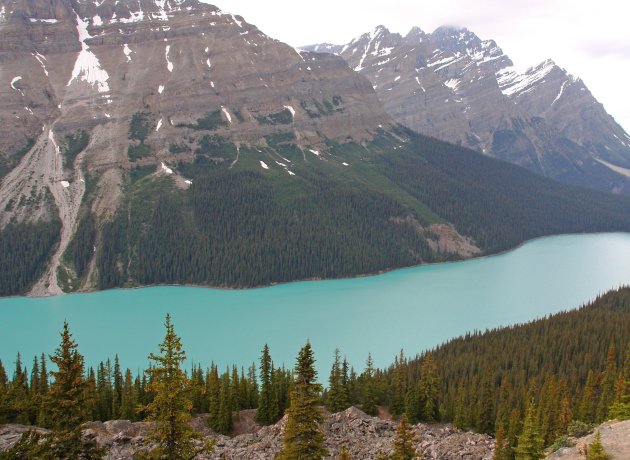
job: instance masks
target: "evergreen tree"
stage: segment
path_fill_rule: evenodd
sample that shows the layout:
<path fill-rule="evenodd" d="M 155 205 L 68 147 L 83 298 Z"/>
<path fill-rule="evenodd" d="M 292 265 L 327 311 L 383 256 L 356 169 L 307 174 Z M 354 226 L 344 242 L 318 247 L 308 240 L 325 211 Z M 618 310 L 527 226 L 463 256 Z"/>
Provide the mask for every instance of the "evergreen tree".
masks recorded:
<path fill-rule="evenodd" d="M 390 460 L 412 460 L 422 458 L 422 455 L 416 450 L 414 446 L 417 442 L 417 440 L 413 431 L 413 427 L 409 423 L 405 415 L 403 415 L 397 429 L 397 433 L 393 443 L 393 451 Z"/>
<path fill-rule="evenodd" d="M 30 403 L 27 371 L 23 367 L 20 354 L 18 353 L 16 358 L 15 367 L 12 379 L 8 386 L 6 395 L 7 401 L 8 416 L 7 417 L 10 422 L 22 424 L 29 424 L 29 407 Z"/>
<path fill-rule="evenodd" d="M 53 432 L 45 442 L 47 455 L 51 458 L 78 459 L 93 459 L 100 458 L 102 453 L 96 446 L 94 441 L 81 442 L 81 424 L 86 420 L 88 415 L 86 407 L 86 381 L 84 377 L 84 358 L 78 351 L 78 345 L 72 338 L 67 322 L 64 322 L 63 330 L 61 334 L 61 342 L 54 355 L 49 357 L 58 370 L 50 372 L 53 378 L 49 388 L 47 402 L 48 408 L 47 413 Z"/>
<path fill-rule="evenodd" d="M 6 372 L 1 360 L 0 361 L 0 424 L 8 422 L 8 410 L 7 393 L 8 381 Z"/>
<path fill-rule="evenodd" d="M 592 370 L 589 370 L 584 389 L 582 393 L 582 398 L 579 406 L 578 419 L 586 423 L 593 423 L 595 420 L 596 394 L 596 381 Z"/>
<path fill-rule="evenodd" d="M 269 351 L 269 347 L 265 343 L 260 361 L 260 378 L 261 386 L 257 409 L 255 418 L 257 423 L 261 425 L 269 425 L 275 423 L 279 415 L 277 399 L 274 396 L 272 385 L 272 379 L 273 365 Z"/>
<path fill-rule="evenodd" d="M 600 431 L 597 429 L 593 442 L 588 445 L 586 460 L 605 460 L 611 458 L 605 451 L 603 446 L 601 442 L 601 438 Z"/>
<path fill-rule="evenodd" d="M 221 388 L 218 372 L 216 365 L 213 362 L 207 376 L 206 382 L 208 398 L 208 405 L 209 409 L 208 424 L 210 428 L 217 432 L 221 429 L 221 421 L 219 415 L 220 398 Z"/>
<path fill-rule="evenodd" d="M 329 386 L 327 396 L 326 404 L 329 410 L 333 413 L 339 412 L 344 410 L 349 406 L 347 390 L 347 386 L 344 381 L 344 373 L 342 369 L 340 354 L 340 350 L 336 347 L 334 354 L 334 359 L 329 378 Z"/>
<path fill-rule="evenodd" d="M 422 411 L 421 420 L 431 423 L 436 422 L 440 420 L 439 405 L 440 383 L 437 366 L 431 354 L 427 354 L 422 361 L 421 373 L 419 383 L 420 400 L 422 403 Z"/>
<path fill-rule="evenodd" d="M 136 413 L 136 406 L 138 403 L 137 396 L 135 392 L 134 384 L 132 374 L 130 369 L 126 369 L 121 398 L 121 404 L 120 411 L 122 419 L 133 421 L 137 420 Z"/>
<path fill-rule="evenodd" d="M 319 424 L 323 421 L 323 415 L 319 407 L 321 387 L 316 381 L 317 372 L 314 367 L 315 361 L 310 343 L 308 341 L 298 354 L 291 393 L 291 404 L 287 411 L 288 418 L 284 434 L 284 445 L 278 459 L 285 460 L 318 460 L 329 454 L 324 445 L 324 435 Z"/>
<path fill-rule="evenodd" d="M 403 414 L 405 407 L 405 402 L 407 390 L 405 370 L 405 360 L 403 350 L 401 349 L 399 356 L 395 358 L 393 373 L 392 392 L 390 407 L 391 414 L 395 416 Z"/>
<path fill-rule="evenodd" d="M 259 393 L 259 389 L 256 373 L 256 366 L 254 362 L 248 369 L 248 408 L 258 408 Z"/>
<path fill-rule="evenodd" d="M 468 413 L 466 401 L 466 388 L 462 379 L 458 387 L 456 397 L 454 420 L 453 422 L 456 427 L 462 430 L 467 429 L 469 424 L 467 415 Z"/>
<path fill-rule="evenodd" d="M 148 358 L 156 364 L 147 371 L 150 377 L 149 388 L 154 394 L 154 399 L 145 408 L 148 415 L 147 419 L 156 422 L 148 437 L 159 446 L 150 455 L 169 460 L 193 459 L 201 451 L 194 446 L 193 440 L 199 437 L 188 424 L 192 405 L 187 394 L 188 381 L 180 366 L 185 359 L 185 352 L 182 347 L 181 341 L 175 332 L 168 313 L 165 322 L 166 334 L 163 341 L 160 345 L 160 354 L 151 353 Z"/>
<path fill-rule="evenodd" d="M 361 380 L 361 397 L 360 401 L 362 410 L 367 414 L 373 416 L 377 414 L 378 410 L 376 406 L 376 400 L 373 363 L 371 354 L 368 354 L 368 356 L 365 369 L 360 378 Z"/>
<path fill-rule="evenodd" d="M 507 460 L 515 460 L 516 451 L 515 453 L 518 443 L 518 434 L 521 430 L 521 418 L 518 409 L 513 409 L 510 415 L 508 431 L 507 432 L 507 442 L 508 446 L 506 456 Z"/>
<path fill-rule="evenodd" d="M 611 345 L 609 349 L 601 383 L 601 390 L 597 408 L 596 421 L 600 422 L 605 420 L 611 405 L 614 401 L 615 393 L 615 384 L 617 376 L 616 361 L 616 353 L 614 345 Z"/>
<path fill-rule="evenodd" d="M 215 431 L 219 433 L 227 435 L 230 431 L 232 427 L 232 404 L 233 404 L 230 392 L 230 382 L 229 373 L 226 371 L 221 377 L 220 382 L 219 405 L 217 423 Z"/>
<path fill-rule="evenodd" d="M 506 432 L 503 423 L 501 422 L 496 432 L 495 449 L 493 457 L 493 460 L 508 460 L 509 456 L 509 446 L 508 441 L 506 438 Z"/>
<path fill-rule="evenodd" d="M 121 416 L 122 392 L 123 392 L 123 378 L 122 373 L 120 367 L 118 355 L 116 354 L 115 356 L 113 372 L 113 385 L 112 389 L 111 412 L 112 419 L 119 419 Z"/>
<path fill-rule="evenodd" d="M 516 456 L 516 460 L 537 460 L 544 457 L 543 450 L 543 440 L 539 434 L 536 418 L 536 407 L 534 401 L 532 399 L 527 409 L 526 416 L 524 421 L 522 434 L 518 438 L 518 444 L 515 450 Z"/>
<path fill-rule="evenodd" d="M 630 343 L 627 348 L 626 354 L 623 367 L 618 377 L 616 386 L 615 399 L 614 403 L 610 406 L 609 417 L 620 420 L 626 420 L 630 419 Z"/>

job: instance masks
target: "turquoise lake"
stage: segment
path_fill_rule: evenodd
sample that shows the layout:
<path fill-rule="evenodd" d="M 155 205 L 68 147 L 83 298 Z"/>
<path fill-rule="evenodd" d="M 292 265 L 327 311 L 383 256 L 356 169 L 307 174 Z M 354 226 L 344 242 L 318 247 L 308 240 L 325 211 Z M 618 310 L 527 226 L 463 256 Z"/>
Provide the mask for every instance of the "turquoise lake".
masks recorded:
<path fill-rule="evenodd" d="M 66 295 L 50 298 L 0 298 L 0 358 L 11 375 L 18 350 L 29 369 L 34 355 L 53 352 L 59 342 L 59 332 L 66 319 L 88 366 L 118 354 L 122 365 L 135 371 L 146 366 L 148 353 L 157 351 L 164 334 L 163 322 L 166 312 L 171 312 L 176 331 L 181 337 L 190 362 L 208 366 L 212 360 L 222 368 L 232 363 L 247 366 L 258 359 L 263 345 L 268 342 L 275 364 L 293 365 L 297 352 L 308 337 L 313 345 L 322 382 L 326 380 L 334 349 L 338 346 L 358 372 L 363 369 L 369 351 L 378 367 L 389 365 L 401 348 L 410 356 L 467 332 L 528 321 L 547 314 L 577 307 L 611 288 L 630 283 L 630 233 L 608 233 L 589 235 L 562 235 L 535 240 L 505 254 L 461 262 L 401 269 L 377 276 L 340 280 L 299 282 L 249 290 L 223 290 L 188 287 L 159 287 Z"/>

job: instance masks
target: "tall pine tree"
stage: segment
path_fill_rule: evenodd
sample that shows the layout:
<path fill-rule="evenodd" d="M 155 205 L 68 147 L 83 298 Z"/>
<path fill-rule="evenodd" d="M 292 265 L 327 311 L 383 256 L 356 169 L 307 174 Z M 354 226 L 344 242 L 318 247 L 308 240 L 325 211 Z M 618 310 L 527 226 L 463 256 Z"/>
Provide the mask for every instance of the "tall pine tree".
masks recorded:
<path fill-rule="evenodd" d="M 155 364 L 146 371 L 150 377 L 149 382 L 149 391 L 153 392 L 155 398 L 146 406 L 145 410 L 148 415 L 147 420 L 155 422 L 154 428 L 150 431 L 149 438 L 158 445 L 149 457 L 170 460 L 183 460 L 192 459 L 200 453 L 200 449 L 196 448 L 193 441 L 200 436 L 188 425 L 192 404 L 187 394 L 188 381 L 184 372 L 180 367 L 186 358 L 180 339 L 175 332 L 168 313 L 165 322 L 166 334 L 163 341 L 160 345 L 160 354 L 150 353 L 149 358 Z M 209 445 L 204 450 L 209 449 Z"/>
<path fill-rule="evenodd" d="M 320 425 L 323 420 L 323 415 L 319 406 L 321 387 L 316 381 L 317 373 L 314 367 L 315 361 L 310 343 L 308 341 L 299 353 L 296 364 L 291 394 L 291 404 L 287 411 L 288 418 L 284 434 L 284 446 L 278 458 L 282 460 L 318 460 L 329 454 L 324 445 L 324 435 Z"/>

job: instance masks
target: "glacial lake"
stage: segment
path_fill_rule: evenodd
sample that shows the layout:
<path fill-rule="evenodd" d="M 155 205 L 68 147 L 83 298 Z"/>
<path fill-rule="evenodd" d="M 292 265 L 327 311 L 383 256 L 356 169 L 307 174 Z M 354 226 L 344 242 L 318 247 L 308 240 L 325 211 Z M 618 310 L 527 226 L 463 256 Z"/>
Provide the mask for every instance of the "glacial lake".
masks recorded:
<path fill-rule="evenodd" d="M 224 290 L 189 287 L 157 287 L 66 295 L 49 298 L 0 298 L 0 358 L 11 375 L 18 350 L 29 371 L 34 355 L 52 354 L 59 342 L 59 333 L 66 319 L 88 365 L 92 366 L 118 353 L 123 369 L 129 367 L 135 372 L 146 367 L 148 353 L 157 351 L 164 334 L 163 322 L 166 312 L 170 312 L 189 359 L 188 365 L 200 363 L 205 368 L 212 360 L 222 368 L 232 363 L 246 367 L 259 359 L 263 344 L 268 343 L 275 363 L 292 366 L 299 348 L 309 339 L 314 348 L 321 381 L 327 380 L 334 349 L 338 346 L 359 373 L 363 368 L 369 351 L 378 367 L 389 365 L 401 348 L 410 356 L 467 332 L 528 321 L 552 313 L 577 307 L 610 289 L 630 283 L 630 233 L 607 233 L 587 235 L 564 235 L 537 239 L 504 254 L 460 262 L 402 269 L 376 276 L 340 280 L 299 282 L 248 290 Z"/>

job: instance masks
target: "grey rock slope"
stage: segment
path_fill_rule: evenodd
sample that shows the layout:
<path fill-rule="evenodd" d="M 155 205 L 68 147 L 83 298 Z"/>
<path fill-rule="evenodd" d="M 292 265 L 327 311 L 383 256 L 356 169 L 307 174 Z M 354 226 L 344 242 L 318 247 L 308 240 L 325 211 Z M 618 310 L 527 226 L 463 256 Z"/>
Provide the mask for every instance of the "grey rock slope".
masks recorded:
<path fill-rule="evenodd" d="M 333 459 L 338 458 L 341 446 L 345 445 L 352 458 L 369 460 L 376 459 L 381 454 L 391 454 L 397 423 L 368 416 L 356 408 L 350 408 L 345 411 L 327 416 L 323 426 L 327 447 Z M 494 448 L 494 440 L 486 435 L 460 431 L 449 425 L 429 425 L 420 424 L 413 426 L 416 437 L 416 448 L 423 451 L 425 459 L 459 460 L 464 459 L 491 460 Z M 206 416 L 197 416 L 192 422 L 194 428 L 205 436 L 215 440 L 215 451 L 207 456 L 198 456 L 197 459 L 271 460 L 281 450 L 286 417 L 274 425 L 263 427 L 256 427 L 249 433 L 241 434 L 232 438 L 215 434 L 207 428 Z M 88 423 L 83 433 L 85 437 L 96 439 L 98 444 L 107 448 L 106 460 L 131 460 L 135 452 L 145 449 L 144 441 L 150 425 L 145 422 L 109 421 Z M 21 425 L 0 425 L 0 451 L 10 448 L 27 428 Z M 244 411 L 240 414 L 250 418 L 254 411 Z"/>
<path fill-rule="evenodd" d="M 605 110 L 580 79 L 570 75 L 552 61 L 548 60 L 523 72 L 516 71 L 511 60 L 493 40 L 483 40 L 467 29 L 442 27 L 429 34 L 415 27 L 405 36 L 390 32 L 382 25 L 359 37 L 344 46 L 326 44 L 304 47 L 309 50 L 331 52 L 340 55 L 357 71 L 369 79 L 388 112 L 397 121 L 418 132 L 475 149 L 484 153 L 525 167 L 543 175 L 569 183 L 616 193 L 630 194 L 630 137 Z"/>

